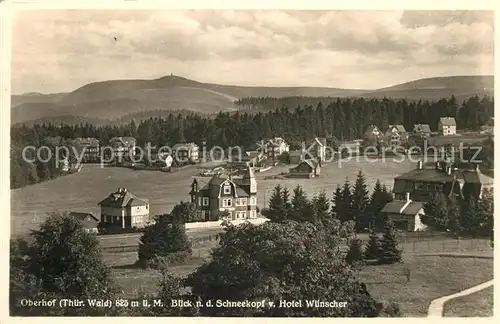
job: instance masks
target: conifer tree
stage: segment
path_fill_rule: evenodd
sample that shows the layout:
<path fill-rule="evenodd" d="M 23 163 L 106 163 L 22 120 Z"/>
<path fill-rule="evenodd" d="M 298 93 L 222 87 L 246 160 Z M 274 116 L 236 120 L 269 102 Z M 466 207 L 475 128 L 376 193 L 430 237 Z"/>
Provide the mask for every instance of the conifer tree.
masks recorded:
<path fill-rule="evenodd" d="M 325 192 L 323 190 L 322 192 L 314 197 L 312 201 L 312 205 L 314 210 L 314 219 L 315 219 L 323 224 L 329 219 L 331 214 L 330 211 L 330 205 L 327 197 Z"/>
<path fill-rule="evenodd" d="M 461 215 L 461 211 L 459 202 L 455 197 L 451 197 L 448 202 L 448 221 L 447 228 L 453 233 L 460 233 L 461 231 L 461 226 L 460 221 Z"/>
<path fill-rule="evenodd" d="M 347 178 L 346 178 L 345 182 L 342 188 L 341 197 L 339 208 L 337 208 L 337 216 L 340 221 L 343 222 L 351 220 L 354 220 L 352 210 L 351 208 L 352 204 L 352 199 L 351 186 Z"/>
<path fill-rule="evenodd" d="M 380 257 L 380 243 L 379 238 L 375 231 L 371 230 L 369 237 L 369 240 L 364 253 L 364 258 L 367 260 L 378 260 Z"/>
<path fill-rule="evenodd" d="M 349 246 L 349 250 L 347 254 L 346 255 L 346 259 L 345 259 L 348 264 L 353 265 L 354 263 L 358 263 L 363 261 L 363 256 L 362 243 L 360 239 L 358 238 L 353 238 L 350 242 Z"/>
<path fill-rule="evenodd" d="M 269 208 L 264 214 L 270 221 L 275 222 L 282 222 L 287 218 L 285 206 L 285 202 L 283 200 L 283 191 L 282 186 L 278 185 L 274 188 L 269 201 Z"/>
<path fill-rule="evenodd" d="M 365 178 L 361 170 L 360 170 L 357 176 L 352 192 L 352 203 L 352 211 L 354 219 L 356 223 L 356 230 L 358 231 L 369 227 L 370 223 L 370 218 L 368 213 L 367 208 L 369 204 L 369 197 L 367 188 Z"/>
<path fill-rule="evenodd" d="M 380 254 L 379 263 L 384 264 L 391 264 L 402 261 L 402 250 L 398 246 L 397 233 L 393 222 L 389 220 L 386 223 L 383 236 L 381 242 L 381 250 Z"/>
<path fill-rule="evenodd" d="M 424 209 L 425 215 L 423 215 L 421 219 L 424 224 L 436 230 L 446 230 L 448 225 L 448 204 L 446 196 L 442 192 L 432 194 L 431 199 L 424 204 Z"/>
<path fill-rule="evenodd" d="M 334 193 L 332 201 L 333 205 L 331 210 L 332 218 L 337 219 L 339 219 L 339 213 L 341 209 L 342 203 L 342 190 L 340 186 L 338 184 Z"/>

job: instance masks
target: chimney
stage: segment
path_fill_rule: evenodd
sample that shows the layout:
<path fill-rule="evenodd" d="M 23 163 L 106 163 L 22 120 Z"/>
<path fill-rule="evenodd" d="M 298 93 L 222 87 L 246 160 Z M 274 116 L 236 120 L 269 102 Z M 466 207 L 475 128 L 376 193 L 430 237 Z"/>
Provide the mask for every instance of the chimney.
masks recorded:
<path fill-rule="evenodd" d="M 126 187 L 125 189 L 124 187 L 122 190 L 123 193 L 126 193 L 127 191 Z"/>
<path fill-rule="evenodd" d="M 117 191 L 119 193 L 123 192 L 122 191 L 122 188 L 118 188 Z"/>
<path fill-rule="evenodd" d="M 417 168 L 418 170 L 422 170 L 423 169 L 423 165 L 422 161 L 418 161 L 417 164 Z"/>
<path fill-rule="evenodd" d="M 403 212 L 408 206 L 411 202 L 410 196 L 409 192 L 406 192 L 406 201 L 405 203 L 401 208 L 399 212 L 400 214 L 403 213 Z"/>
<path fill-rule="evenodd" d="M 479 170 L 479 165 L 476 163 L 474 166 L 474 169 L 477 173 Z"/>
<path fill-rule="evenodd" d="M 446 169 L 448 175 L 451 175 L 452 167 L 451 166 L 447 166 Z"/>

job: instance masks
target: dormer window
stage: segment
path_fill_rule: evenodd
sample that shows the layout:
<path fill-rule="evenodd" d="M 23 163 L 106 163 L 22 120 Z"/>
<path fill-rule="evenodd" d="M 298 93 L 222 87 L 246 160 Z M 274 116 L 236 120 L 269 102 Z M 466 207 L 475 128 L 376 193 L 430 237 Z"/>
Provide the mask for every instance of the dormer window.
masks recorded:
<path fill-rule="evenodd" d="M 231 194 L 231 186 L 229 184 L 225 184 L 224 187 L 224 194 Z"/>

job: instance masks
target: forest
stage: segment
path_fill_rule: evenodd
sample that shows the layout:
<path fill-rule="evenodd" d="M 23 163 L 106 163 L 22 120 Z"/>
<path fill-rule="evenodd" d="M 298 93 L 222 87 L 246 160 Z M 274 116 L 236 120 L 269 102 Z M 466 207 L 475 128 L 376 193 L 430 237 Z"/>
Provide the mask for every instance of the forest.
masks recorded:
<path fill-rule="evenodd" d="M 137 138 L 137 144 L 141 146 L 148 142 L 155 146 L 172 145 L 181 142 L 194 142 L 200 145 L 206 140 L 207 150 L 216 145 L 224 147 L 235 146 L 250 147 L 263 138 L 277 136 L 285 138 L 292 148 L 298 146 L 300 142 L 310 139 L 315 136 L 328 137 L 333 136 L 342 141 L 362 138 L 366 127 L 373 124 L 384 130 L 391 124 L 403 124 L 408 131 L 412 130 L 414 124 L 429 124 L 432 131 L 437 131 L 439 117 L 456 117 L 458 129 L 475 131 L 488 122 L 494 111 L 494 98 L 474 96 L 459 104 L 455 97 L 445 98 L 434 102 L 385 99 L 311 98 L 295 97 L 291 98 L 240 98 L 239 105 L 267 107 L 278 107 L 267 112 L 253 112 L 247 109 L 233 113 L 220 113 L 214 116 L 207 116 L 195 113 L 183 113 L 173 112 L 163 117 L 155 117 L 122 125 L 103 125 L 81 124 L 77 125 L 65 124 L 54 125 L 49 123 L 15 126 L 11 127 L 11 189 L 54 178 L 60 174 L 54 167 L 54 161 L 29 163 L 22 159 L 22 149 L 30 144 L 36 147 L 46 145 L 54 149 L 58 145 L 64 145 L 68 140 L 80 137 L 96 137 L 105 146 L 113 136 L 131 136 Z M 315 103 L 301 105 L 296 103 L 308 101 Z"/>

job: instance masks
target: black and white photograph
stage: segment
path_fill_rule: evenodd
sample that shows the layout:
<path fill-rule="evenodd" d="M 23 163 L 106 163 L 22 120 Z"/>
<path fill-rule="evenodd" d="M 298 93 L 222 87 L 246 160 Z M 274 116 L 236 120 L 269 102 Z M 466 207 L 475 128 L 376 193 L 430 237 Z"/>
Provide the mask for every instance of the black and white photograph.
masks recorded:
<path fill-rule="evenodd" d="M 8 300 L 10 317 L 405 317 L 493 317 L 494 301 L 494 1 L 490 10 L 417 10 L 199 9 L 127 8 L 100 9 L 29 9 L 29 4 L 10 12 L 9 41 L 1 42 L 8 48 L 10 121 L 9 160 L 2 165 L 9 177 L 10 230 Z"/>

